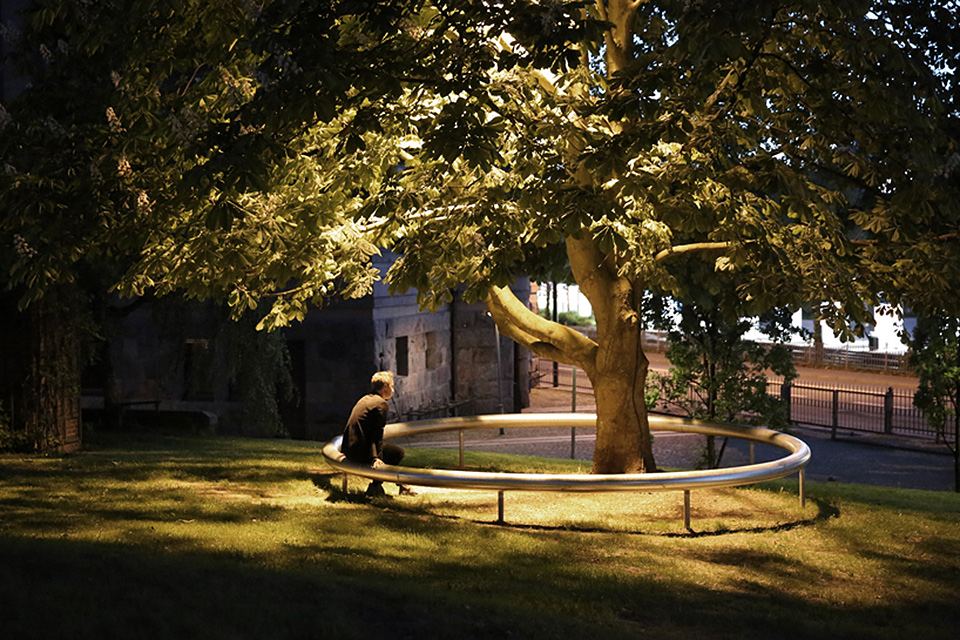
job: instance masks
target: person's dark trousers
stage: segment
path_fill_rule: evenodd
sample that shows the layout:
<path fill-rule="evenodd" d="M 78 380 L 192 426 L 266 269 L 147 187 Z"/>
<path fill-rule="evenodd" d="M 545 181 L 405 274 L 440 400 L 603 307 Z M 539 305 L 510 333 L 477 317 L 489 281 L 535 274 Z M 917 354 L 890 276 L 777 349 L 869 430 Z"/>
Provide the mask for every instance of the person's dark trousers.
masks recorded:
<path fill-rule="evenodd" d="M 405 450 L 400 446 L 388 443 L 382 443 L 381 459 L 388 465 L 398 465 L 405 455 Z"/>
<path fill-rule="evenodd" d="M 405 455 L 404 449 L 400 446 L 388 443 L 383 443 L 381 451 L 381 460 L 388 465 L 398 465 Z M 378 480 L 372 480 L 366 491 L 369 494 L 374 494 L 378 495 L 383 494 L 382 481 Z"/>

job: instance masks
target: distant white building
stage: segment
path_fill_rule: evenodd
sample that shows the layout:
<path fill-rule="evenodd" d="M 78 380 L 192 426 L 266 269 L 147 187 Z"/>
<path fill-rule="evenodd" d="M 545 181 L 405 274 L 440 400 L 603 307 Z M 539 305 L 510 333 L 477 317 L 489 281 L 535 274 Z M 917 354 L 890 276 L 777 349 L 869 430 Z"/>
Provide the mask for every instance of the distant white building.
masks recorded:
<path fill-rule="evenodd" d="M 898 314 L 876 313 L 874 324 L 868 327 L 868 335 L 851 342 L 842 342 L 828 326 L 822 324 L 822 338 L 824 347 L 828 348 L 858 350 L 872 350 L 891 353 L 905 353 L 907 349 L 899 336 L 905 328 L 909 333 L 915 328 L 916 320 L 909 312 L 905 318 L 900 318 Z M 587 317 L 592 316 L 592 307 L 577 285 L 557 284 L 557 307 L 559 312 L 572 311 Z M 537 301 L 540 309 L 552 308 L 552 286 L 541 284 L 537 290 Z M 793 327 L 803 328 L 812 333 L 814 328 L 812 319 L 804 318 L 802 311 L 797 311 L 793 316 Z M 764 340 L 763 336 L 757 331 L 751 331 L 746 337 L 753 340 Z M 792 342 L 796 344 L 812 344 L 812 340 L 802 340 L 798 334 Z"/>

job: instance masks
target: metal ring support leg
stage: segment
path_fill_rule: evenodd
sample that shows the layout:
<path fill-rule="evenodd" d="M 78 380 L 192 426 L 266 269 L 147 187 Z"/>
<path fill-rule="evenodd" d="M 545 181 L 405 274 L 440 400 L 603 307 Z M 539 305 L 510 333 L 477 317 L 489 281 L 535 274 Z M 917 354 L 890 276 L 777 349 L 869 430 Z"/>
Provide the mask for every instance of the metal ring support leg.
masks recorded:
<path fill-rule="evenodd" d="M 804 482 L 805 470 L 801 469 L 798 474 L 799 486 L 799 491 L 800 507 L 803 508 L 805 507 L 805 499 Z"/>
<path fill-rule="evenodd" d="M 498 495 L 498 524 L 504 524 L 504 492 L 499 490 Z"/>
<path fill-rule="evenodd" d="M 684 525 L 685 529 L 690 530 L 691 519 L 690 516 L 690 490 L 684 490 L 684 508 L 683 506 Z"/>

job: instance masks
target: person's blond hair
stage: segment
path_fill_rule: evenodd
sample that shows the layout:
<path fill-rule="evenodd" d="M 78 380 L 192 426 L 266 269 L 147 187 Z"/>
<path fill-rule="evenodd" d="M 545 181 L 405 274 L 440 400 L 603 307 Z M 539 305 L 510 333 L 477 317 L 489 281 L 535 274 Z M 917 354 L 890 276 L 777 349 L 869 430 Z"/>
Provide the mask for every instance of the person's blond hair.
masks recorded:
<path fill-rule="evenodd" d="M 379 371 L 372 376 L 371 381 L 371 388 L 373 393 L 379 393 L 383 388 L 388 387 L 392 388 L 394 385 L 394 380 L 392 372 L 388 371 Z"/>

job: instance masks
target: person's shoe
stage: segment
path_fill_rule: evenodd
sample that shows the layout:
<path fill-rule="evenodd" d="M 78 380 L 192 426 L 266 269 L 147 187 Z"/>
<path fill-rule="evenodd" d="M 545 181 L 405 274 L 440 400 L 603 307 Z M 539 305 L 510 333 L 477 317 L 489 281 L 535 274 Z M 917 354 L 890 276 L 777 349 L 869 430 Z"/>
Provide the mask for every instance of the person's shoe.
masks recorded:
<path fill-rule="evenodd" d="M 416 491 L 409 487 L 405 485 L 399 485 L 399 496 L 415 496 L 419 494 Z"/>
<path fill-rule="evenodd" d="M 365 495 L 372 498 L 378 497 L 382 497 L 386 495 L 385 491 L 383 488 L 382 483 L 376 482 L 371 482 L 366 490 Z"/>

